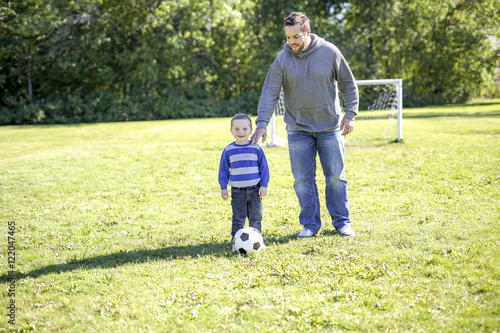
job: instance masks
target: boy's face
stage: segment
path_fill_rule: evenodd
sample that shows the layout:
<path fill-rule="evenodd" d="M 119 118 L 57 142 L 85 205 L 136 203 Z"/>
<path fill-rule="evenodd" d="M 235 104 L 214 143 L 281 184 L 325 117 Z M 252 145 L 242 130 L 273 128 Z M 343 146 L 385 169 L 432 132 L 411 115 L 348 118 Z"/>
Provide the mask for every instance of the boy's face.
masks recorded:
<path fill-rule="evenodd" d="M 247 144 L 248 142 L 248 138 L 252 132 L 252 130 L 251 123 L 246 119 L 234 119 L 232 125 L 231 132 L 236 141 L 237 144 Z"/>

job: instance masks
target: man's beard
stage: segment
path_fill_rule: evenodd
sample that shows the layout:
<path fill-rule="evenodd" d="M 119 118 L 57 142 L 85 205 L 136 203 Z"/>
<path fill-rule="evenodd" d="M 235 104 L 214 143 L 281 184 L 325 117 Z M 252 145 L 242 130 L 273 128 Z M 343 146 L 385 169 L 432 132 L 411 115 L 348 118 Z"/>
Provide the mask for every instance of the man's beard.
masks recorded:
<path fill-rule="evenodd" d="M 293 50 L 294 54 L 299 54 L 304 49 L 305 45 L 305 43 L 301 44 L 303 45 L 298 44 L 294 44 L 291 46 L 297 46 L 298 46 L 297 50 L 294 50 L 293 47 L 292 48 L 292 52 Z"/>

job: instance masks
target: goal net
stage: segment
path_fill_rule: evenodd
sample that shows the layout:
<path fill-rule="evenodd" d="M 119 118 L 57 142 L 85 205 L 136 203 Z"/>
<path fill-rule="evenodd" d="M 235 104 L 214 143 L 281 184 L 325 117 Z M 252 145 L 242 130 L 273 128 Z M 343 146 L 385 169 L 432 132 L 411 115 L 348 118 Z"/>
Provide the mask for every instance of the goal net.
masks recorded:
<path fill-rule="evenodd" d="M 402 125 L 402 79 L 379 79 L 377 80 L 357 80 L 360 100 L 359 113 L 355 121 L 355 128 L 354 132 L 346 136 L 346 146 L 356 147 L 373 146 L 377 146 L 394 142 L 400 142 L 403 140 Z M 282 146 L 286 144 L 286 129 L 283 120 L 285 109 L 282 91 L 270 123 L 270 139 L 266 146 Z"/>

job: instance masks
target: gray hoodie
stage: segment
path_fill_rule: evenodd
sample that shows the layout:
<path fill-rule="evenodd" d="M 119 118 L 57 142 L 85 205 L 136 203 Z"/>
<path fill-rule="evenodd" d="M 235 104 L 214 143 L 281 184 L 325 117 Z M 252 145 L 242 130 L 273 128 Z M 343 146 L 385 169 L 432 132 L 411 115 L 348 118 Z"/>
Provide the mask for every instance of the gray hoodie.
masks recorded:
<path fill-rule="evenodd" d="M 280 90 L 283 86 L 285 110 L 284 121 L 290 129 L 312 132 L 331 131 L 339 128 L 342 116 L 338 93 L 339 90 L 345 102 L 345 117 L 351 119 L 357 115 L 359 101 L 357 85 L 348 64 L 339 50 L 336 46 L 315 34 L 311 34 L 312 44 L 307 50 L 295 55 L 288 44 L 286 44 L 273 63 L 267 75 L 262 91 L 258 107 L 257 128 L 265 128 L 269 122 L 279 97 Z"/>

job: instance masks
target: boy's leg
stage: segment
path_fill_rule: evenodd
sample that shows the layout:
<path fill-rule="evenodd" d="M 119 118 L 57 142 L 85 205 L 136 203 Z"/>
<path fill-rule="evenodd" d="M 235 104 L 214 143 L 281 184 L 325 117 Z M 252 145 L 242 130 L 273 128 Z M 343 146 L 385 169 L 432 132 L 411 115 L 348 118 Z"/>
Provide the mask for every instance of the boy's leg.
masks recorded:
<path fill-rule="evenodd" d="M 262 200 L 259 196 L 259 188 L 257 188 L 248 190 L 247 199 L 248 197 L 248 209 L 249 227 L 253 227 L 262 232 L 261 228 L 262 214 Z"/>
<path fill-rule="evenodd" d="M 232 224 L 231 235 L 233 238 L 237 231 L 244 228 L 245 223 L 247 215 L 247 199 L 246 190 L 240 190 L 236 188 L 231 188 L 231 203 L 233 216 L 232 214 Z"/>

